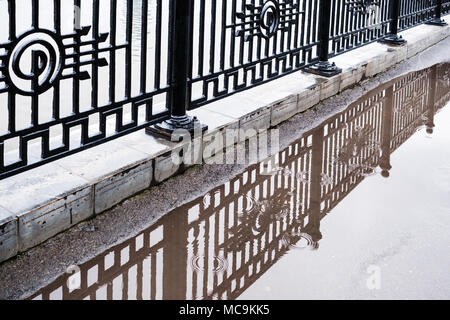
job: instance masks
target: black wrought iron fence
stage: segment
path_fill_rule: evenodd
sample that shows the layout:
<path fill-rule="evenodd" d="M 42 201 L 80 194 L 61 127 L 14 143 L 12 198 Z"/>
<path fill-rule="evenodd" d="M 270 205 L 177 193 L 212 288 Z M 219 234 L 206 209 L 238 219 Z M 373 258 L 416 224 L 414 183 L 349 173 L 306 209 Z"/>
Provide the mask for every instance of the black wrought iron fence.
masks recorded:
<path fill-rule="evenodd" d="M 169 137 L 175 128 L 185 128 L 192 132 L 198 121 L 187 116 L 186 111 L 301 69 L 328 76 L 339 73 L 340 69 L 327 61 L 330 57 L 378 40 L 394 44 L 404 44 L 404 39 L 397 37 L 397 31 L 425 22 L 442 25 L 441 14 L 450 12 L 450 1 L 434 0 L 234 0 L 41 0 L 5 0 L 0 2 L 0 179 L 1 179 L 141 129 Z"/>
<path fill-rule="evenodd" d="M 270 159 L 252 166 L 226 183 L 211 190 L 204 195 L 166 215 L 154 225 L 132 238 L 63 275 L 51 284 L 32 295 L 29 299 L 236 299 L 291 250 L 302 248 L 317 249 L 322 238 L 321 220 L 366 178 L 379 173 L 388 178 L 391 168 L 390 159 L 393 152 L 419 129 L 425 127 L 428 132 L 433 131 L 435 114 L 450 100 L 450 64 L 442 64 L 395 79 L 373 90 L 341 112 L 331 117 Z"/>
<path fill-rule="evenodd" d="M 434 18 L 436 10 L 436 5 L 437 1 L 424 0 L 410 1 L 405 0 L 400 0 L 399 30 L 403 30 Z"/>

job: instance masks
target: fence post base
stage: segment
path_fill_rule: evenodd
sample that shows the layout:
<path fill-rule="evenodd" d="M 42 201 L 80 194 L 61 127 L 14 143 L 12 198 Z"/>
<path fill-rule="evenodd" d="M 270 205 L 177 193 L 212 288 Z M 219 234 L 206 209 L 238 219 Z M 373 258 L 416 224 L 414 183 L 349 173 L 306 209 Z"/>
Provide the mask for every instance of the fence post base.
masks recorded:
<path fill-rule="evenodd" d="M 341 73 L 342 69 L 336 66 L 334 62 L 332 64 L 328 61 L 321 61 L 304 69 L 305 72 L 327 77 L 331 77 Z"/>
<path fill-rule="evenodd" d="M 391 34 L 377 41 L 380 43 L 390 45 L 398 46 L 402 46 L 406 44 L 408 42 L 401 36 L 396 35 L 398 34 Z"/>
<path fill-rule="evenodd" d="M 429 21 L 425 22 L 425 24 L 429 25 L 442 26 L 446 26 L 448 25 L 446 21 L 440 18 L 434 18 Z"/>
<path fill-rule="evenodd" d="M 201 124 L 197 117 L 190 117 L 186 115 L 179 117 L 172 116 L 169 120 L 150 126 L 145 129 L 146 133 L 152 135 L 156 135 L 174 142 L 180 142 L 188 132 L 191 138 L 197 138 L 196 135 L 202 134 L 208 129 L 208 125 Z"/>

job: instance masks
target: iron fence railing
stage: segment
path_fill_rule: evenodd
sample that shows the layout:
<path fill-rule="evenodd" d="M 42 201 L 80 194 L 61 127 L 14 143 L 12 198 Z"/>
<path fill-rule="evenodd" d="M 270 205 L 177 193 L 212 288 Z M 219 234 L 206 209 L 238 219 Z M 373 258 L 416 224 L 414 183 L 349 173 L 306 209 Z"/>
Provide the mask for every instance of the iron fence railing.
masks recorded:
<path fill-rule="evenodd" d="M 403 30 L 416 25 L 432 19 L 435 15 L 436 9 L 436 5 L 437 1 L 423 0 L 411 1 L 405 0 L 400 0 L 399 30 Z"/>
<path fill-rule="evenodd" d="M 4 178 L 144 128 L 150 132 L 170 137 L 174 129 L 183 128 L 192 131 L 199 122 L 186 116 L 186 110 L 197 108 L 216 100 L 272 80 L 300 69 L 328 76 L 339 73 L 340 69 L 327 61 L 330 57 L 378 40 L 399 45 L 405 42 L 396 32 L 424 22 L 442 25 L 441 14 L 450 12 L 450 1 L 434 0 L 150 0 L 46 0 L 5 0 L 0 2 L 0 179 Z"/>
<path fill-rule="evenodd" d="M 49 285 L 32 295 L 31 299 L 236 299 L 288 252 L 304 245 L 316 249 L 321 238 L 320 221 L 367 177 L 378 174 L 388 177 L 391 167 L 390 160 L 392 153 L 419 129 L 425 127 L 429 133 L 433 130 L 435 114 L 450 100 L 450 64 L 442 64 L 395 79 L 373 90 L 341 112 L 331 117 L 270 159 L 252 166 L 226 183 L 211 190 L 204 195 L 168 214 L 147 230 L 63 275 Z"/>
<path fill-rule="evenodd" d="M 450 1 L 448 0 L 443 0 L 442 3 L 442 13 L 444 14 L 448 14 L 446 13 L 450 12 Z"/>

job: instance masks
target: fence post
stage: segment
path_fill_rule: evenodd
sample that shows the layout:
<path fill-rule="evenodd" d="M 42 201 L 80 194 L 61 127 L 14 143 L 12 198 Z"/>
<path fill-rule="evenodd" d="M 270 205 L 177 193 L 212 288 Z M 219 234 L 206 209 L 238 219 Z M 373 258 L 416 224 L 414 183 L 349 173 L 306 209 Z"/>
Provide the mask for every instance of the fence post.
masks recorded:
<path fill-rule="evenodd" d="M 190 101 L 188 91 L 189 87 L 190 67 L 191 62 L 190 49 L 192 42 L 191 26 L 193 19 L 193 0 L 171 0 L 170 5 L 169 14 L 170 18 L 169 35 L 170 39 L 169 48 L 169 87 L 168 105 L 170 112 L 170 119 L 145 129 L 147 133 L 154 134 L 173 140 L 180 140 L 180 136 L 175 137 L 174 132 L 178 136 L 177 130 L 186 130 L 193 137 L 195 132 L 203 132 L 207 130 L 207 126 L 201 124 L 196 117 L 190 118 L 186 112 Z"/>
<path fill-rule="evenodd" d="M 390 34 L 389 34 L 385 37 L 379 40 L 380 43 L 388 44 L 390 45 L 401 46 L 406 44 L 407 42 L 406 40 L 401 37 L 403 36 L 398 36 L 398 28 L 400 12 L 400 0 L 390 0 L 389 12 L 390 16 Z"/>
<path fill-rule="evenodd" d="M 323 76 L 330 77 L 338 74 L 342 72 L 342 69 L 338 68 L 335 64 L 328 61 L 329 57 L 330 26 L 331 16 L 331 0 L 321 0 L 319 6 L 319 12 L 318 29 L 319 39 L 318 52 L 319 62 L 305 69 L 304 71 Z"/>
<path fill-rule="evenodd" d="M 428 20 L 425 24 L 441 26 L 445 26 L 448 24 L 441 18 L 442 12 L 442 0 L 437 0 L 436 2 L 436 6 L 435 17 L 429 21 Z"/>
<path fill-rule="evenodd" d="M 381 149 L 382 151 L 379 165 L 382 170 L 381 174 L 384 178 L 388 178 L 390 175 L 390 170 L 392 169 L 391 160 L 391 143 L 393 132 L 394 103 L 394 83 L 385 90 L 386 94 L 382 112 L 381 142 Z"/>

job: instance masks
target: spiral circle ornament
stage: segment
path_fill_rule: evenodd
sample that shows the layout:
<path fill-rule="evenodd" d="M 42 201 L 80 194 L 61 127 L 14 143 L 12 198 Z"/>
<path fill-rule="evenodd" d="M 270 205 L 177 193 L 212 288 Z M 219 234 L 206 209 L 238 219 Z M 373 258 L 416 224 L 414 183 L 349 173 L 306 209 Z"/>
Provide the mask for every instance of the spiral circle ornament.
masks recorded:
<path fill-rule="evenodd" d="M 8 69 L 8 83 L 19 93 L 23 95 L 31 95 L 40 94 L 50 89 L 60 75 L 63 69 L 64 51 L 62 44 L 55 36 L 52 32 L 45 30 L 39 30 L 26 33 L 17 40 L 13 46 L 7 63 Z"/>
<path fill-rule="evenodd" d="M 278 30 L 280 22 L 280 9 L 279 5 L 276 1 L 268 0 L 264 5 L 261 11 L 260 16 L 260 31 L 262 36 L 266 38 L 272 37 Z"/>

